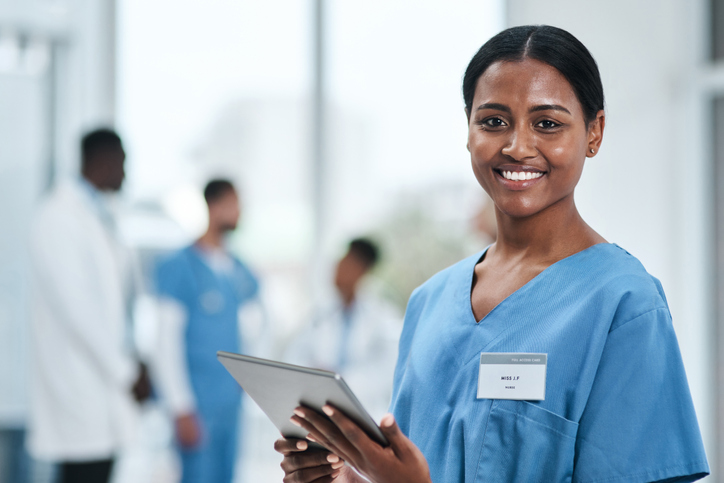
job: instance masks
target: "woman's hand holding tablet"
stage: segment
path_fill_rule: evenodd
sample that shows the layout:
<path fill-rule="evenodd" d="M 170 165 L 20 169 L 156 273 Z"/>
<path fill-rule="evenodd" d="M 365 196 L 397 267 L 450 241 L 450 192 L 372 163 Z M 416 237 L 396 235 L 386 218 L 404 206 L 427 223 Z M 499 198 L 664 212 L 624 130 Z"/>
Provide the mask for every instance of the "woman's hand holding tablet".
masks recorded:
<path fill-rule="evenodd" d="M 275 449 L 285 456 L 281 466 L 285 472 L 284 482 L 321 483 L 335 481 L 349 483 L 364 481 L 348 466 L 342 467 L 343 461 L 347 462 L 373 483 L 396 483 L 401 481 L 430 482 L 429 468 L 425 459 L 421 452 L 399 429 L 392 415 L 388 414 L 382 420 L 380 427 L 391 445 L 383 447 L 373 440 L 358 426 L 340 411 L 328 404 L 322 408 L 328 419 L 308 408 L 299 407 L 295 410 L 291 422 L 309 432 L 308 438 L 328 448 L 333 453 L 321 452 L 302 452 L 307 446 L 306 441 L 281 439 L 276 442 Z M 336 455 L 341 456 L 341 461 Z"/>
<path fill-rule="evenodd" d="M 274 449 L 284 456 L 281 467 L 285 473 L 284 482 L 289 483 L 295 482 L 300 483 L 323 483 L 340 480 L 336 478 L 341 474 L 345 462 L 329 451 L 309 449 L 309 445 L 305 440 L 289 438 L 290 439 L 281 438 L 275 442 Z"/>

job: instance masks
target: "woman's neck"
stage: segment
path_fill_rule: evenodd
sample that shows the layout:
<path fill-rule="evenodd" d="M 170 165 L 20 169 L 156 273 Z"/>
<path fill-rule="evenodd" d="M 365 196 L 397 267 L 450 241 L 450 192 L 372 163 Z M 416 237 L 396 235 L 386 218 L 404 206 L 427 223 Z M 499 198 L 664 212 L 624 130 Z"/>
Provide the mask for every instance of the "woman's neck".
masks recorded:
<path fill-rule="evenodd" d="M 566 203 L 558 203 L 535 215 L 524 218 L 515 218 L 496 210 L 498 234 L 494 249 L 496 256 L 532 259 L 544 262 L 549 261 L 554 262 L 578 252 L 595 244 L 607 241 L 587 225 L 580 215 L 574 203 L 571 201 Z"/>

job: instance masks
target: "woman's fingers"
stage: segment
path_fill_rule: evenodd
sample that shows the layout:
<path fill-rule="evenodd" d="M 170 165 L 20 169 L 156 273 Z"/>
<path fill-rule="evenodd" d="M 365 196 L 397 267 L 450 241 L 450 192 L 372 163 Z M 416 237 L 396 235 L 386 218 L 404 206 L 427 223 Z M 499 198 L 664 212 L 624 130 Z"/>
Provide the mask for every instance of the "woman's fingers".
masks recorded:
<path fill-rule="evenodd" d="M 390 444 L 390 447 L 398 458 L 402 459 L 405 454 L 409 453 L 409 441 L 401 431 L 398 426 L 392 414 L 387 413 L 382 419 L 380 424 L 380 428 Z"/>
<path fill-rule="evenodd" d="M 364 450 L 380 446 L 372 440 L 358 425 L 337 409 L 330 405 L 325 405 L 322 409 L 325 414 L 333 421 L 339 430 L 350 443 L 356 447 Z"/>
<path fill-rule="evenodd" d="M 386 449 L 376 442 L 371 439 L 355 422 L 350 419 L 341 411 L 330 405 L 325 405 L 322 409 L 325 414 L 332 420 L 344 437 L 354 449 L 356 453 L 354 457 L 348 458 L 347 461 L 363 473 L 367 472 L 369 461 L 381 462 L 385 457 L 387 452 L 395 452 L 390 449 Z"/>
<path fill-rule="evenodd" d="M 410 481 L 430 482 L 429 468 L 426 459 L 420 450 L 403 433 L 399 428 L 392 414 L 386 414 L 382 419 L 380 425 L 381 430 L 390 443 L 389 449 L 393 452 L 395 457 L 409 471 L 407 479 Z"/>
<path fill-rule="evenodd" d="M 308 449 L 308 444 L 306 440 L 300 439 L 296 439 L 292 438 L 288 439 L 282 438 L 275 441 L 274 446 L 275 451 L 285 455 L 291 453 L 297 452 L 304 451 Z"/>
<path fill-rule="evenodd" d="M 285 474 L 283 481 L 287 483 L 330 483 L 338 476 L 345 462 L 336 455 L 324 450 L 309 449 L 309 445 L 306 440 L 281 438 L 274 443 L 275 450 L 284 455 L 281 467 Z"/>
<path fill-rule="evenodd" d="M 319 444 L 323 446 L 327 449 L 333 452 L 338 453 L 337 449 L 327 440 L 321 432 L 319 432 L 315 426 L 304 418 L 297 415 L 295 415 L 290 418 L 290 422 L 309 432 L 306 438 L 308 440 Z"/>
<path fill-rule="evenodd" d="M 339 457 L 326 451 L 311 451 L 295 454 L 288 454 L 284 459 L 281 464 L 282 469 L 286 472 L 292 472 L 297 470 L 319 466 L 332 466 L 335 470 L 341 467 L 345 464 Z"/>
<path fill-rule="evenodd" d="M 336 478 L 340 475 L 338 474 L 333 474 L 335 475 L 331 475 L 323 477 L 313 481 L 313 482 L 310 483 L 332 483 L 337 481 Z"/>
<path fill-rule="evenodd" d="M 305 429 L 310 432 L 313 438 L 333 452 L 352 464 L 359 460 L 359 452 L 351 442 L 347 439 L 334 422 L 330 421 L 315 411 L 308 408 L 299 407 L 295 411 L 295 415 L 292 419 L 295 424 L 299 424 Z"/>
<path fill-rule="evenodd" d="M 371 454 L 376 456 L 382 448 L 378 443 L 372 440 L 355 422 L 350 419 L 341 411 L 333 406 L 328 404 L 322 407 L 322 411 L 336 424 L 340 431 L 344 436 L 352 445 L 369 458 Z"/>
<path fill-rule="evenodd" d="M 283 483 L 317 483 L 321 478 L 321 481 L 332 481 L 342 470 L 333 468 L 331 465 L 324 465 L 311 468 L 303 469 L 290 473 L 286 473 L 283 479 Z"/>

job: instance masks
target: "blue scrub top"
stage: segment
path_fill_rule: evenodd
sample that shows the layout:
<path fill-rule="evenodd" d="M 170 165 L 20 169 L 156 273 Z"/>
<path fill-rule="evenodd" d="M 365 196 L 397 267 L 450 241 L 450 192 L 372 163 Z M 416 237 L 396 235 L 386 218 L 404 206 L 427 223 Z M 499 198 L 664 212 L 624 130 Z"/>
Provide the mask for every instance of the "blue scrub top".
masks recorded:
<path fill-rule="evenodd" d="M 659 281 L 647 273 L 637 259 L 614 244 L 598 244 L 553 264 L 494 308 L 480 323 L 476 323 L 470 303 L 474 268 L 485 253 L 468 258 L 434 276 L 411 295 L 402 333 L 391 408 L 401 428 L 426 455 L 433 482 L 649 482 L 681 477 L 680 481 L 694 481 L 709 473 L 704 449 L 667 303 Z M 481 352 L 548 353 L 545 401 L 526 401 L 477 399 L 477 382 Z"/>
<path fill-rule="evenodd" d="M 183 306 L 188 316 L 185 333 L 186 359 L 190 382 L 196 399 L 197 407 L 202 413 L 212 413 L 226 409 L 236 412 L 242 392 L 238 385 L 216 358 L 216 351 L 240 352 L 240 340 L 238 314 L 239 307 L 257 294 L 259 289 L 257 279 L 243 263 L 234 257 L 234 268 L 228 273 L 217 273 L 210 268 L 197 248 L 190 246 L 159 262 L 156 275 L 156 286 L 159 296 L 172 298 Z"/>

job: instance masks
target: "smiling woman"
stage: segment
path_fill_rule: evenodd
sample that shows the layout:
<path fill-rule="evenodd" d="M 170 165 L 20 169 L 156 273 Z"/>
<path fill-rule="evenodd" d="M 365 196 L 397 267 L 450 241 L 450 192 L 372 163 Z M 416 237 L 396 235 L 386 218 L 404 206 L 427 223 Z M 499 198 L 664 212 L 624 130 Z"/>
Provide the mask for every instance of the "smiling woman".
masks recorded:
<path fill-rule="evenodd" d="M 373 482 L 621 482 L 696 481 L 709 471 L 669 310 L 661 284 L 627 251 L 606 241 L 580 217 L 573 196 L 586 160 L 600 151 L 605 126 L 604 97 L 598 69 L 588 50 L 568 32 L 547 25 L 510 28 L 487 41 L 469 64 L 463 87 L 469 131 L 468 143 L 474 175 L 495 204 L 499 238 L 491 247 L 435 275 L 412 294 L 407 310 L 395 376 L 391 413 L 380 424 L 391 445 L 381 448 L 333 406 L 324 407 L 327 418 L 301 406 L 291 420 L 309 432 L 308 439 L 321 443 L 330 453 L 308 453 L 306 441 L 280 439 L 276 444 L 288 482 L 361 482 L 360 473 Z"/>

